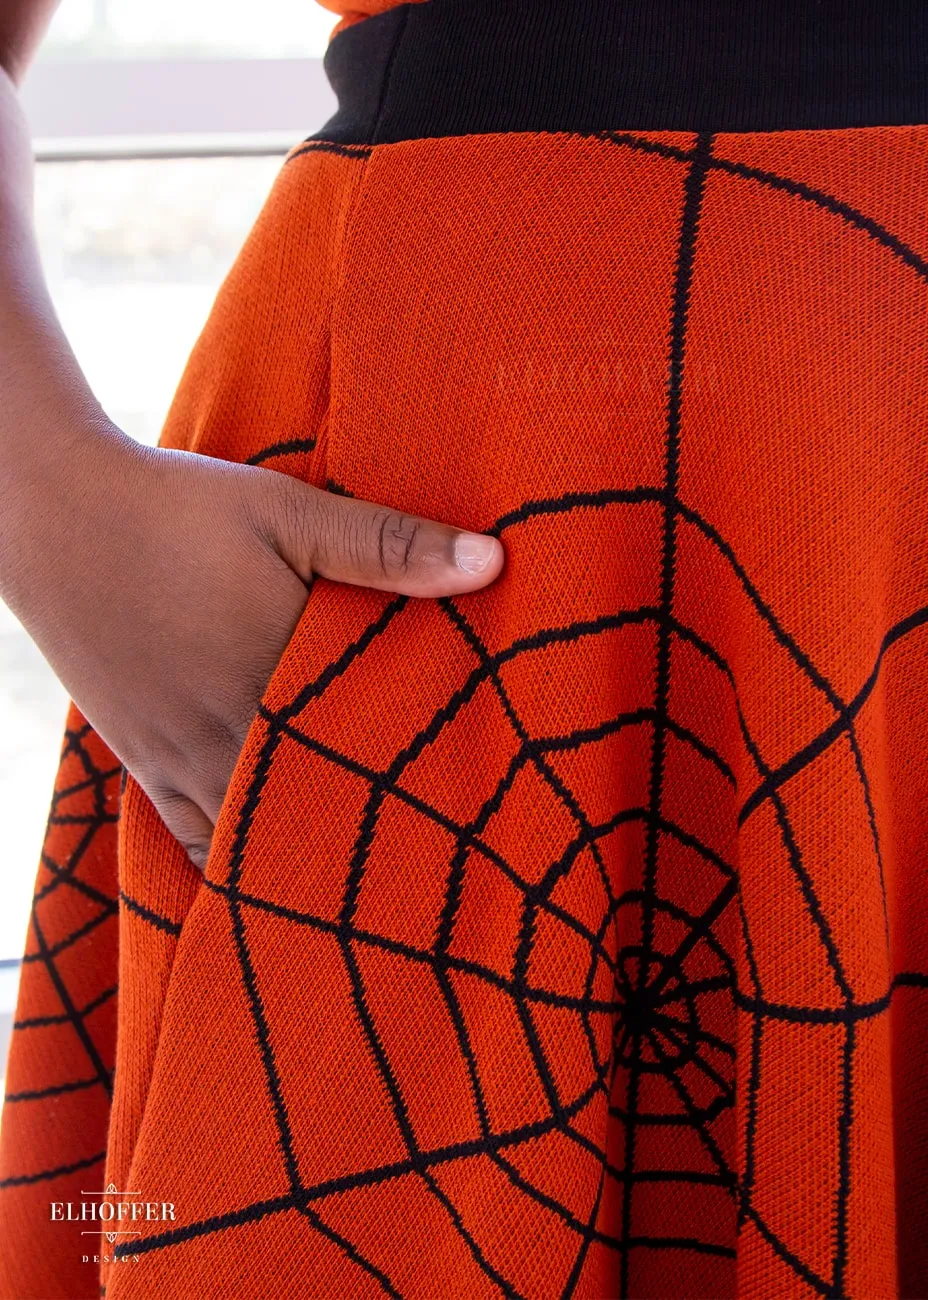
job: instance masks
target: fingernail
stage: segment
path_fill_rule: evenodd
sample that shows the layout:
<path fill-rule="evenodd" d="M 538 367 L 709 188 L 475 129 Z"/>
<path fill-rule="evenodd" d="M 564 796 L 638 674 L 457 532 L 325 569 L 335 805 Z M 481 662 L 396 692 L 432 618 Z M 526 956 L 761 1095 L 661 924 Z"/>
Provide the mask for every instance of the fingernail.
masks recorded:
<path fill-rule="evenodd" d="M 454 546 L 454 556 L 457 567 L 467 573 L 473 575 L 481 574 L 489 565 L 495 556 L 499 543 L 491 536 L 463 532 L 456 535 Z"/>

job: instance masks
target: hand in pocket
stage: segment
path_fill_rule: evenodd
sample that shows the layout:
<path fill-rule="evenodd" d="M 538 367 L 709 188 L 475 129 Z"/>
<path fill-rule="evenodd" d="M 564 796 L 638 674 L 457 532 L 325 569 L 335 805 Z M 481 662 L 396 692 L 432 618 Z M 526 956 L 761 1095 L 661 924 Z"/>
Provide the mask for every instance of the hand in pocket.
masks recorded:
<path fill-rule="evenodd" d="M 113 437 L 87 439 L 77 472 L 49 483 L 39 521 L 19 511 L 19 561 L 4 593 L 60 677 L 77 706 L 144 789 L 168 827 L 201 870 L 206 862 L 215 821 L 239 752 L 264 690 L 307 602 L 307 582 L 314 576 L 425 598 L 471 591 L 492 582 L 502 569 L 503 551 L 499 541 L 372 504 L 326 493 L 280 473 L 183 452 L 136 447 L 113 430 Z"/>

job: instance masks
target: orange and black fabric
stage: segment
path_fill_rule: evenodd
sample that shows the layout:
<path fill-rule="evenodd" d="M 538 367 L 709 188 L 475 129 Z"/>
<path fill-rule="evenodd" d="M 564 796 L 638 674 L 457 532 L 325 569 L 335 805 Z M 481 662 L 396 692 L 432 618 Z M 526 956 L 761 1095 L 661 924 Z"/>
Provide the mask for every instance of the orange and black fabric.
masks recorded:
<path fill-rule="evenodd" d="M 7 1083 L 0 1175 L 0 1294 L 12 1297 L 186 1297 L 915 1297 L 928 1295 L 928 151 L 927 79 L 888 75 L 928 57 L 923 15 L 912 6 L 846 4 L 838 36 L 832 7 L 784 1 L 755 15 L 762 58 L 719 28 L 717 56 L 749 62 L 728 111 L 705 80 L 707 24 L 687 81 L 681 23 L 726 5 L 687 0 L 651 29 L 652 100 L 623 102 L 592 53 L 635 52 L 626 85 L 642 86 L 641 45 L 613 39 L 615 12 L 663 14 L 665 5 L 532 5 L 547 36 L 495 76 L 453 122 L 442 115 L 472 69 L 455 28 L 462 13 L 491 62 L 505 4 L 431 0 L 347 23 L 331 44 L 342 104 L 330 127 L 291 152 L 190 359 L 161 440 L 500 536 L 508 559 L 501 579 L 480 593 L 428 602 L 318 580 L 251 725 L 200 877 L 135 781 L 72 709 L 37 882 Z M 832 78 L 849 120 L 816 127 L 762 52 L 790 47 Z M 173 1217 L 110 1220 L 111 1240 L 78 1216 L 92 1203 L 171 1205 Z M 76 1206 L 74 1221 L 50 1218 L 50 1203 Z"/>

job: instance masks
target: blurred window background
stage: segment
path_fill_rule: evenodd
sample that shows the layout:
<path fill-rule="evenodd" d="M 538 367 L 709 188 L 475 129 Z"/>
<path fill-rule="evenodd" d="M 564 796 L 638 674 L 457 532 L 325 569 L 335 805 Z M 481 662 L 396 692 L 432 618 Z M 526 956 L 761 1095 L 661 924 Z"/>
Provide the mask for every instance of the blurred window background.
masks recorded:
<path fill-rule="evenodd" d="M 132 436 L 154 444 L 178 379 L 217 289 L 268 193 L 286 150 L 319 127 L 335 108 L 320 63 L 335 17 L 309 0 L 77 0 L 61 0 L 51 31 L 22 91 L 36 148 L 36 216 L 44 264 L 56 307 L 79 360 L 109 416 Z M 0 602 L 0 818 L 5 829 L 5 853 L 0 875 L 0 1073 L 2 1077 L 32 890 L 59 752 L 67 700 L 63 689 L 12 614 Z"/>
<path fill-rule="evenodd" d="M 321 55 L 337 17 L 309 0 L 158 0 L 158 4 L 145 4 L 135 0 L 62 0 L 43 48 L 42 58 L 53 61 L 63 57 L 172 57 L 189 55 L 267 57 Z"/>

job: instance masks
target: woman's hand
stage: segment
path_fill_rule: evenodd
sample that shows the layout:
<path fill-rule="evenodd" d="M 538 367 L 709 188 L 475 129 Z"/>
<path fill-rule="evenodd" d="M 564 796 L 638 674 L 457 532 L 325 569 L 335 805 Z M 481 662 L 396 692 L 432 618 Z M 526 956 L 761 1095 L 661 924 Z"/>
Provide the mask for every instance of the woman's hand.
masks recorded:
<path fill-rule="evenodd" d="M 31 216 L 32 165 L 27 128 L 11 80 L 0 72 L 0 593 L 30 632 L 79 708 L 149 795 L 168 827 L 201 868 L 205 863 L 216 817 L 254 710 L 307 601 L 306 583 L 313 575 L 420 596 L 452 594 L 483 586 L 500 572 L 501 543 L 320 491 L 277 472 L 165 449 L 144 449 L 116 429 L 100 409 L 60 328 L 42 274 Z M 0 30 L 0 51 L 29 49 L 45 0 L 19 0 L 18 13 L 36 21 Z"/>
<path fill-rule="evenodd" d="M 68 465 L 4 489 L 0 538 L 6 558 L 0 586 L 82 712 L 143 787 L 169 828 L 201 869 L 206 861 L 214 824 L 234 766 L 260 698 L 307 601 L 306 581 L 313 575 L 428 598 L 485 586 L 500 572 L 503 556 L 500 542 L 315 489 L 277 472 L 175 451 L 139 447 L 110 426 L 87 429 Z"/>

